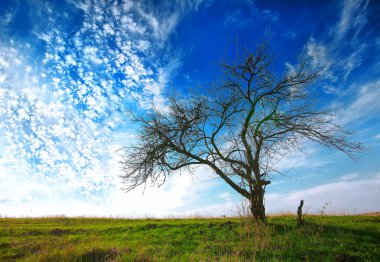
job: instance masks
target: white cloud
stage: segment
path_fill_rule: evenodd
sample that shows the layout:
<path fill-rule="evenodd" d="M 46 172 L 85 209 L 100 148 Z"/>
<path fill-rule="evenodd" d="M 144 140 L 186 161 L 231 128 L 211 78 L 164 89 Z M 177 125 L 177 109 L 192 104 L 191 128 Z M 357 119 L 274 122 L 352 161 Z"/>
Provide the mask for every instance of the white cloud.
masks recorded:
<path fill-rule="evenodd" d="M 340 179 L 345 181 L 352 180 L 359 177 L 359 174 L 357 173 L 349 173 L 351 174 L 344 175 L 340 177 Z"/>
<path fill-rule="evenodd" d="M 9 64 L 4 58 L 0 56 L 0 66 L 3 67 L 7 68 L 9 65 Z M 2 55 L 5 56 L 5 54 Z"/>
<path fill-rule="evenodd" d="M 0 25 L 4 27 L 4 28 L 12 21 L 14 14 L 14 13 L 7 11 L 1 16 L 0 17 Z"/>
<path fill-rule="evenodd" d="M 114 29 L 108 24 L 104 24 L 103 27 L 104 32 L 107 34 L 114 35 L 115 33 Z"/>
<path fill-rule="evenodd" d="M 364 84 L 358 88 L 355 99 L 338 113 L 339 116 L 338 121 L 343 124 L 352 123 L 356 121 L 366 120 L 373 116 L 378 116 L 380 112 L 380 103 L 377 101 L 380 101 L 380 80 L 376 79 L 371 82 Z"/>
<path fill-rule="evenodd" d="M 140 40 L 137 42 L 137 46 L 136 46 L 139 51 L 143 51 L 143 52 L 149 49 L 151 45 L 150 42 L 149 42 L 145 40 Z"/>
<path fill-rule="evenodd" d="M 123 29 L 124 28 L 134 33 L 143 34 L 145 33 L 146 29 L 146 27 L 142 25 L 137 24 L 132 18 L 127 16 L 123 16 L 121 19 L 121 24 Z"/>
<path fill-rule="evenodd" d="M 48 43 L 50 42 L 53 36 L 51 34 L 47 33 L 41 33 L 37 32 L 35 33 L 38 38 Z"/>
<path fill-rule="evenodd" d="M 340 82 L 345 82 L 354 70 L 362 64 L 364 55 L 371 43 L 364 42 L 359 36 L 367 22 L 367 11 L 368 1 L 347 0 L 343 2 L 339 21 L 331 28 L 328 34 L 318 41 L 315 38 L 311 37 L 305 47 L 306 54 L 311 58 L 311 66 L 314 71 L 319 73 L 323 80 L 327 80 L 325 93 L 336 93 L 332 89 L 332 84 L 336 85 Z"/>
<path fill-rule="evenodd" d="M 74 59 L 71 55 L 66 55 L 65 58 L 68 64 L 76 66 L 74 65 L 77 65 L 76 61 Z"/>
<path fill-rule="evenodd" d="M 295 213 L 300 200 L 305 200 L 305 210 L 309 208 L 309 213 L 318 213 L 326 203 L 331 202 L 326 209 L 326 213 L 345 214 L 378 211 L 378 201 L 380 198 L 380 174 L 376 174 L 372 176 L 360 179 L 342 181 L 326 184 L 303 190 L 289 192 L 283 194 L 273 193 L 266 196 L 267 209 L 269 213 L 285 212 L 292 211 L 290 212 Z"/>
<path fill-rule="evenodd" d="M 366 23 L 368 22 L 367 19 L 366 9 L 368 5 L 369 0 L 347 0 L 343 2 L 341 17 L 339 22 L 336 26 L 335 33 L 336 41 L 339 41 L 345 37 L 349 33 L 350 29 L 353 29 L 355 33 L 353 34 L 358 34 L 363 28 Z"/>
<path fill-rule="evenodd" d="M 18 66 L 9 67 L 5 72 L 7 76 L 6 85 L 0 86 L 1 94 L 0 99 L 1 103 L 0 118 L 3 124 L 0 128 L 2 135 L 0 141 L 6 154 L 0 155 L 2 173 L 17 174 L 28 176 L 42 176 L 47 184 L 51 180 L 58 184 L 62 182 L 66 176 L 75 170 L 77 177 L 87 176 L 82 167 L 90 167 L 95 168 L 101 166 L 96 159 L 106 159 L 107 144 L 98 144 L 106 141 L 108 133 L 107 129 L 100 127 L 94 123 L 84 121 L 75 111 L 71 105 L 65 103 L 65 92 L 60 87 L 62 79 L 54 77 L 48 93 L 44 93 L 33 81 L 29 81 L 31 75 L 35 74 L 34 69 L 27 65 L 28 60 L 16 52 L 12 52 L 4 47 L 0 52 L 8 54 L 7 59 L 18 59 L 24 62 Z M 26 169 L 21 169 L 21 163 L 26 163 L 30 166 Z M 74 156 L 76 152 L 81 152 L 77 159 L 66 156 Z M 83 186 L 89 183 L 91 179 L 83 179 Z M 4 185 L 9 186 L 8 180 L 3 181 Z M 110 183 L 104 180 L 104 186 Z M 14 170 L 10 173 L 6 170 Z"/>
<path fill-rule="evenodd" d="M 152 217 L 183 216 L 201 214 L 203 215 L 225 213 L 229 208 L 233 209 L 234 204 L 229 194 L 223 194 L 219 196 L 225 204 L 219 204 L 207 207 L 202 207 L 204 203 L 199 204 L 200 193 L 211 189 L 216 186 L 215 180 L 210 180 L 211 174 L 207 169 L 201 168 L 192 176 L 186 173 L 169 178 L 166 184 L 159 188 L 151 187 L 148 184 L 145 189 L 141 186 L 128 193 L 124 193 L 119 189 L 122 185 L 117 182 L 111 193 L 107 195 L 101 200 L 97 202 L 84 201 L 75 197 L 73 190 L 65 184 L 56 184 L 49 186 L 38 181 L 38 179 L 28 176 L 13 176 L 4 183 L 9 174 L 0 175 L 0 201 L 1 215 L 14 216 L 46 216 L 50 215 L 85 216 L 141 217 Z M 115 162 L 111 169 L 107 170 L 114 178 L 118 171 Z M 74 179 L 70 183 L 78 183 L 78 179 Z M 22 185 L 18 185 L 20 180 L 24 181 Z M 194 207 L 184 209 L 187 205 Z"/>
<path fill-rule="evenodd" d="M 162 47 L 162 43 L 178 23 L 180 15 L 193 10 L 184 7 L 172 12 L 155 13 L 149 8 L 136 12 L 140 3 L 128 1 L 123 3 L 115 2 L 110 6 L 104 1 L 82 2 L 72 1 L 72 4 L 83 11 L 83 22 L 74 34 L 67 36 L 68 17 L 55 10 L 53 5 L 47 5 L 42 1 L 37 1 L 30 9 L 30 16 L 39 17 L 32 26 L 35 38 L 44 42 L 46 52 L 41 62 L 35 61 L 33 45 L 12 40 L 2 43 L 0 49 L 0 118 L 2 122 L 0 144 L 4 151 L 0 153 L 0 170 L 1 190 L 6 196 L 0 195 L 1 203 L 8 203 L 2 212 L 21 215 L 32 207 L 34 214 L 57 214 L 63 212 L 73 215 L 86 210 L 88 215 L 93 208 L 95 213 L 104 214 L 108 211 L 108 205 L 102 205 L 97 209 L 94 202 L 107 196 L 106 200 L 117 203 L 114 210 L 121 205 L 118 198 L 136 203 L 141 200 L 134 193 L 127 194 L 128 200 L 121 191 L 113 196 L 106 195 L 117 189 L 118 165 L 112 162 L 115 149 L 131 141 L 121 129 L 125 127 L 124 106 L 130 102 L 152 104 L 163 107 L 165 103 L 163 91 L 180 64 L 179 60 L 164 60 L 155 56 Z M 172 201 L 164 204 L 171 210 L 186 202 L 190 184 L 188 180 L 179 180 L 182 188 L 174 182 L 165 186 L 161 197 Z M 149 212 L 144 205 L 153 210 L 160 194 L 153 190 L 151 196 L 147 193 L 145 204 L 136 204 L 136 213 Z M 23 186 L 11 193 L 18 181 L 23 181 Z M 123 212 L 133 215 L 133 207 L 127 207 Z M 148 25 L 144 19 L 145 15 L 149 16 L 153 24 Z M 158 30 L 157 36 L 148 30 Z M 175 195 L 179 195 L 179 201 L 173 201 Z M 119 74 L 121 79 L 114 78 L 115 74 Z M 67 195 L 67 200 L 58 205 Z M 164 214 L 166 207 L 158 213 Z M 74 70 L 78 75 L 69 74 Z M 196 6 L 190 3 L 186 7 Z M 144 87 L 147 82 L 151 87 Z M 42 195 L 49 196 L 45 200 Z M 41 67 L 31 67 L 36 64 Z M 111 41 L 104 41 L 108 37 Z"/>
<path fill-rule="evenodd" d="M 325 74 L 325 77 L 334 61 L 331 58 L 328 47 L 316 42 L 315 38 L 310 38 L 306 46 L 307 55 L 311 58 L 311 64 L 314 69 L 319 71 L 322 75 Z M 329 75 L 329 78 L 333 78 L 333 76 Z"/>
<path fill-rule="evenodd" d="M 294 151 L 290 151 L 285 154 L 285 152 L 281 153 L 283 155 L 278 155 L 273 157 L 274 160 L 275 158 L 274 168 L 280 171 L 281 171 L 302 167 L 309 167 L 319 165 L 319 164 L 320 163 L 311 157 L 315 154 L 315 150 L 310 143 L 306 143 L 304 144 L 304 148 L 301 152 L 301 150 Z"/>
<path fill-rule="evenodd" d="M 173 31 L 180 21 L 182 19 L 192 10 L 197 10 L 199 6 L 202 2 L 202 0 L 196 1 L 176 1 L 174 5 L 172 2 L 161 2 L 159 6 L 155 6 L 136 4 L 134 7 L 141 18 L 145 20 L 149 28 L 153 33 L 157 40 L 161 41 L 160 45 L 161 44 L 166 41 L 168 37 Z"/>
<path fill-rule="evenodd" d="M 102 60 L 97 57 L 98 48 L 93 46 L 92 47 L 86 46 L 83 50 L 84 57 L 89 60 L 95 63 L 96 64 L 101 64 L 102 62 Z"/>
<path fill-rule="evenodd" d="M 5 82 L 6 78 L 6 77 L 5 73 L 4 75 L 0 75 L 0 84 L 4 82 Z"/>

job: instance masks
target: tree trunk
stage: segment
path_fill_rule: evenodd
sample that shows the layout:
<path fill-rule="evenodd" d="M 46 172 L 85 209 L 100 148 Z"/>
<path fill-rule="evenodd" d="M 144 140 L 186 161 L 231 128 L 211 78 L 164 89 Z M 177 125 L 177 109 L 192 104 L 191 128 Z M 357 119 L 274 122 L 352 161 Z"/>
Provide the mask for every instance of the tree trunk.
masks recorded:
<path fill-rule="evenodd" d="M 264 202 L 264 191 L 262 187 L 263 186 L 258 185 L 252 196 L 250 200 L 250 210 L 253 217 L 257 223 L 266 224 L 266 218 Z"/>
<path fill-rule="evenodd" d="M 266 221 L 265 208 L 262 200 L 253 200 L 255 201 L 251 201 L 251 203 L 250 210 L 252 215 L 256 222 L 264 224 L 266 224 Z"/>

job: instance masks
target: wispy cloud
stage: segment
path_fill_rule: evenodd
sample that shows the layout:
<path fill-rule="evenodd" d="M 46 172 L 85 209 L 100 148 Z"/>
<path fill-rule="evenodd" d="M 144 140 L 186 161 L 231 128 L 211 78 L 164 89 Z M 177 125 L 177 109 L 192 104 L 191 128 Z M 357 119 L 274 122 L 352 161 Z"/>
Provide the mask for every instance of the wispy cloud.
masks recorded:
<path fill-rule="evenodd" d="M 276 10 L 264 9 L 259 9 L 253 1 L 247 1 L 245 2 L 238 2 L 234 5 L 234 9 L 229 10 L 224 21 L 225 24 L 230 24 L 241 27 L 248 26 L 252 26 L 252 23 L 257 23 L 257 21 L 263 22 L 274 25 L 278 22 L 279 18 L 279 14 Z M 250 15 L 246 15 L 247 11 Z"/>
<path fill-rule="evenodd" d="M 303 168 L 315 166 L 321 164 L 317 159 L 313 159 L 312 155 L 315 155 L 316 151 L 315 145 L 308 143 L 305 141 L 303 149 L 296 150 L 296 151 L 284 152 L 280 154 L 273 157 L 274 161 L 274 168 L 282 172 L 286 172 L 293 169 L 303 167 Z"/>
<path fill-rule="evenodd" d="M 380 79 L 376 79 L 372 81 L 359 86 L 356 90 L 356 93 L 353 101 L 344 107 L 338 112 L 339 118 L 337 119 L 340 123 L 345 124 L 357 122 L 362 122 L 371 119 L 380 115 L 380 104 L 377 102 L 380 101 Z"/>
<path fill-rule="evenodd" d="M 342 10 L 339 21 L 336 26 L 332 32 L 334 39 L 334 41 L 339 42 L 349 34 L 353 33 L 353 37 L 356 38 L 368 21 L 367 18 L 367 14 L 366 10 L 369 2 L 368 0 L 347 0 L 342 3 Z"/>
<path fill-rule="evenodd" d="M 181 20 L 187 15 L 190 10 L 197 10 L 200 5 L 203 1 L 202 0 L 192 1 L 184 0 L 186 1 L 177 1 L 179 0 L 170 2 L 166 1 L 162 1 L 159 5 L 152 6 L 147 3 L 142 4 L 137 2 L 134 6 L 137 12 L 141 17 L 146 22 L 148 27 L 152 30 L 154 36 L 160 41 L 165 42 L 174 29 Z"/>
<path fill-rule="evenodd" d="M 345 181 L 349 180 L 352 180 L 359 177 L 359 174 L 357 173 L 349 173 L 351 174 L 344 175 L 340 177 L 340 179 Z"/>
<path fill-rule="evenodd" d="M 337 94 L 343 90 L 345 85 L 341 85 L 346 81 L 353 71 L 361 66 L 371 41 L 373 39 L 364 41 L 361 35 L 367 23 L 367 11 L 368 1 L 354 1 L 348 0 L 342 2 L 340 18 L 338 22 L 330 28 L 330 29 L 323 37 L 318 40 L 311 36 L 305 48 L 307 55 L 311 57 L 313 69 L 319 72 L 322 78 L 326 80 L 324 84 L 325 92 Z"/>
<path fill-rule="evenodd" d="M 1 16 L 0 17 L 0 25 L 4 27 L 6 27 L 12 20 L 14 14 L 12 12 L 8 11 L 6 12 Z"/>

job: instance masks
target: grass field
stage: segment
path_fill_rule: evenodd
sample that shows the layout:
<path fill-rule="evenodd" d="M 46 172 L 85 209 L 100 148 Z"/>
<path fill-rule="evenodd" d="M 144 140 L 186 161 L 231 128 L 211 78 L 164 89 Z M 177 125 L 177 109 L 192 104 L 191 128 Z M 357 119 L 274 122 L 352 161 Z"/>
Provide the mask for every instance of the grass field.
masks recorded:
<path fill-rule="evenodd" d="M 103 218 L 0 218 L 0 261 L 163 261 L 252 261 L 256 260 L 283 261 L 380 261 L 380 216 L 307 216 L 305 226 L 297 228 L 294 216 L 278 216 L 269 218 L 267 227 L 257 227 L 247 219 L 239 218 L 204 219 L 143 219 L 139 220 Z"/>

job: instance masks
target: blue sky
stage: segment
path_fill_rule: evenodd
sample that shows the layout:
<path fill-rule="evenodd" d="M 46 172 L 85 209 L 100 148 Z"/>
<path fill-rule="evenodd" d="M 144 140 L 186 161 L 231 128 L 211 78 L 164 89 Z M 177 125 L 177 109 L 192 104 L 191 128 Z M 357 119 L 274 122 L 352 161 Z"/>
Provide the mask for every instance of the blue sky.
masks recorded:
<path fill-rule="evenodd" d="M 276 164 L 283 174 L 273 177 L 273 183 L 267 188 L 266 205 L 270 213 L 294 211 L 300 199 L 304 199 L 309 212 L 318 212 L 326 202 L 331 202 L 326 211 L 338 213 L 352 213 L 378 210 L 380 197 L 380 19 L 380 3 L 373 1 L 213 1 L 209 0 L 179 1 L 85 1 L 2 0 L 0 8 L 0 216 L 17 216 L 68 215 L 142 217 L 147 216 L 232 215 L 237 213 L 241 198 L 206 168 L 199 167 L 192 176 L 185 172 L 172 177 L 159 189 L 147 185 L 144 195 L 142 186 L 127 194 L 121 191 L 117 149 L 136 141 L 136 127 L 128 119 L 125 112 L 129 109 L 145 112 L 154 107 L 165 108 L 167 94 L 175 92 L 186 94 L 190 88 L 206 85 L 220 76 L 217 63 L 235 53 L 236 43 L 251 49 L 265 39 L 275 59 L 274 70 L 280 76 L 291 70 L 301 52 L 308 58 L 314 70 L 321 72 L 321 76 L 313 86 L 320 108 L 338 108 L 336 121 L 355 133 L 352 140 L 363 142 L 369 149 L 356 162 L 341 153 L 333 152 L 311 143 L 306 143 L 302 152 L 291 152 Z"/>

